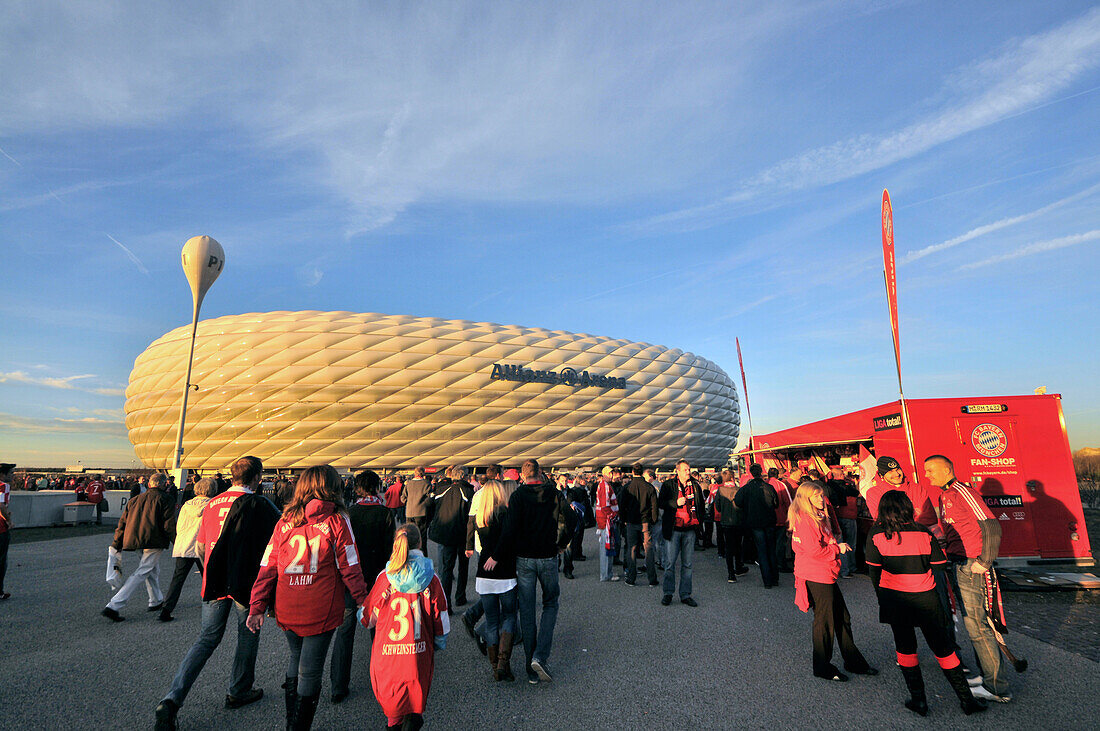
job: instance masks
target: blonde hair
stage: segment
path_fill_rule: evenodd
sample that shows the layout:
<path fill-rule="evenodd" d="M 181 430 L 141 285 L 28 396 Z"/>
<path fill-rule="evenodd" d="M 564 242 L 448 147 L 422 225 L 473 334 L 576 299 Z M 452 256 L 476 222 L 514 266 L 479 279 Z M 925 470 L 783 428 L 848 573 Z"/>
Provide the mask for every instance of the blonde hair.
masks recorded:
<path fill-rule="evenodd" d="M 479 510 L 475 517 L 477 527 L 484 527 L 488 525 L 489 521 L 495 513 L 506 508 L 514 488 L 510 485 L 506 486 L 498 480 L 488 480 L 482 485 L 482 489 L 485 493 L 479 504 Z"/>
<path fill-rule="evenodd" d="M 821 483 L 813 481 L 806 481 L 799 486 L 791 505 L 788 510 L 788 529 L 793 531 L 797 521 L 800 517 L 805 516 L 818 523 L 822 523 L 825 519 L 810 502 L 810 498 L 814 495 L 825 497 L 824 488 Z"/>
<path fill-rule="evenodd" d="M 416 525 L 410 523 L 406 523 L 396 531 L 391 555 L 386 566 L 386 573 L 396 574 L 404 569 L 408 561 L 410 546 L 419 546 L 421 542 L 420 532 Z"/>
<path fill-rule="evenodd" d="M 307 468 L 296 482 L 293 494 L 283 513 L 283 519 L 292 526 L 301 526 L 305 521 L 304 515 L 306 507 L 311 500 L 318 499 L 334 503 L 337 512 L 345 512 L 345 507 L 342 495 L 343 483 L 337 471 L 330 464 Z"/>

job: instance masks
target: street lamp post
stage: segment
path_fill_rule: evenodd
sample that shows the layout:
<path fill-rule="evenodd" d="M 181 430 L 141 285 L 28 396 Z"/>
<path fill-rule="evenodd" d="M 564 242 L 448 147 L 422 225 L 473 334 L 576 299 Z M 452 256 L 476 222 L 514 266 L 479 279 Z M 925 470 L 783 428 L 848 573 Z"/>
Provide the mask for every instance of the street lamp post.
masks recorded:
<path fill-rule="evenodd" d="M 189 394 L 193 360 L 199 314 L 202 302 L 208 290 L 221 273 L 225 262 L 224 250 L 216 240 L 208 236 L 197 236 L 189 239 L 184 245 L 181 256 L 183 270 L 192 290 L 193 300 L 193 311 L 190 347 L 180 409 L 179 422 L 173 468 L 176 478 L 176 483 L 181 495 L 186 482 L 186 471 L 181 469 L 186 408 Z"/>

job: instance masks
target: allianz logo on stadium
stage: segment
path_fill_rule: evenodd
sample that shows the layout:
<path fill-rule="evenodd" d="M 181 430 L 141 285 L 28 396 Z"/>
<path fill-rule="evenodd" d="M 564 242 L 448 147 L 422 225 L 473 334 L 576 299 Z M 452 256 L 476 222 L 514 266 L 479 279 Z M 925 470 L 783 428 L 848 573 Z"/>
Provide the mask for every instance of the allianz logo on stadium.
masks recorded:
<path fill-rule="evenodd" d="M 627 388 L 627 382 L 625 378 L 621 378 L 590 374 L 586 371 L 579 372 L 571 367 L 563 368 L 560 372 L 528 369 L 517 365 L 498 364 L 493 365 L 491 376 L 491 380 L 499 380 L 546 383 L 556 385 L 564 385 L 580 388 L 592 386 L 606 388 L 623 389 Z"/>

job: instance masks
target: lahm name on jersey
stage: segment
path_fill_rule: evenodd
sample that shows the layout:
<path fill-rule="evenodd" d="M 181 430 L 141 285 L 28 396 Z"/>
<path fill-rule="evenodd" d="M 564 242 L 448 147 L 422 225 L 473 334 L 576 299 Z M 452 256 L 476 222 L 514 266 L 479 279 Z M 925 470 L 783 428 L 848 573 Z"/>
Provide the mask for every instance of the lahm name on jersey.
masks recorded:
<path fill-rule="evenodd" d="M 418 641 L 412 643 L 390 644 L 387 643 L 382 645 L 382 655 L 410 655 L 422 653 L 426 651 L 426 641 Z"/>
<path fill-rule="evenodd" d="M 311 574 L 302 574 L 300 575 L 292 575 L 288 581 L 289 586 L 307 586 L 312 585 L 315 575 Z"/>

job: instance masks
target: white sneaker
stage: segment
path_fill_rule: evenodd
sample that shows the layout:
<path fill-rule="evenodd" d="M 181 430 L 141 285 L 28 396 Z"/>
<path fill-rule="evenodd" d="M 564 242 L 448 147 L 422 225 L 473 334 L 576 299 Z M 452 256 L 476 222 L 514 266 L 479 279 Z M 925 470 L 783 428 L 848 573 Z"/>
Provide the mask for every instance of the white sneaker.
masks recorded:
<path fill-rule="evenodd" d="M 971 688 L 972 695 L 976 698 L 1001 703 L 1009 703 L 1012 699 L 1011 695 L 1007 693 L 1003 695 L 998 695 L 991 692 L 981 685 Z"/>
<path fill-rule="evenodd" d="M 617 582 L 621 580 L 621 576 L 615 575 L 611 577 L 610 581 L 613 582 Z"/>
<path fill-rule="evenodd" d="M 982 686 L 983 682 L 983 678 L 980 674 L 972 677 L 967 677 L 967 682 L 969 686 L 973 687 Z"/>

